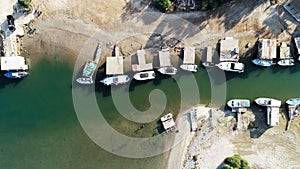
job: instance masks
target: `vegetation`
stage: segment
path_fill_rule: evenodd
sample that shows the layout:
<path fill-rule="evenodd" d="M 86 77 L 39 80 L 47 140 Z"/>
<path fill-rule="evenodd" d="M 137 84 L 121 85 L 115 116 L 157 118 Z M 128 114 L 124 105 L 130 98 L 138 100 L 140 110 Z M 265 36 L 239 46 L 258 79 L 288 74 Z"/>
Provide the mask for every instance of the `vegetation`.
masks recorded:
<path fill-rule="evenodd" d="M 224 166 L 223 164 L 222 169 L 250 169 L 250 167 L 247 161 L 244 159 L 239 155 L 235 155 L 231 157 L 227 157 L 224 161 Z"/>
<path fill-rule="evenodd" d="M 18 3 L 25 7 L 26 8 L 30 8 L 30 6 L 31 0 L 18 0 Z"/>
<path fill-rule="evenodd" d="M 193 158 L 194 161 L 197 161 L 198 160 L 198 156 L 196 155 L 194 155 Z"/>
<path fill-rule="evenodd" d="M 155 4 L 157 8 L 163 12 L 166 12 L 171 6 L 171 1 L 169 0 L 155 0 Z"/>

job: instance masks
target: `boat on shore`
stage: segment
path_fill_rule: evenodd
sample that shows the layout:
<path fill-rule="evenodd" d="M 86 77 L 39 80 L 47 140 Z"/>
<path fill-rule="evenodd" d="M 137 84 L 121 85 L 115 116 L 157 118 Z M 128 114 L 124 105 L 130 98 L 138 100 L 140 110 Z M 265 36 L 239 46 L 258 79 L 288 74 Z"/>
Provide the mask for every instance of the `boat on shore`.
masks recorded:
<path fill-rule="evenodd" d="M 187 71 L 193 72 L 197 72 L 198 66 L 197 65 L 189 64 L 183 64 L 179 66 L 181 67 L 180 68 Z"/>
<path fill-rule="evenodd" d="M 94 83 L 92 79 L 94 73 L 96 69 L 102 54 L 102 45 L 103 44 L 99 43 L 96 50 L 96 54 L 94 60 L 91 60 L 87 61 L 84 67 L 82 74 L 82 76 L 76 79 L 76 83 L 77 82 L 81 84 L 92 84 Z"/>
<path fill-rule="evenodd" d="M 278 65 L 283 66 L 294 66 L 294 60 L 292 59 L 286 59 L 278 61 Z"/>
<path fill-rule="evenodd" d="M 175 75 L 177 73 L 177 69 L 173 67 L 161 67 L 163 68 L 159 68 L 158 71 L 163 74 L 171 75 Z"/>
<path fill-rule="evenodd" d="M 258 98 L 254 101 L 259 105 L 261 106 L 274 107 L 280 107 L 281 105 L 281 101 L 276 99 L 270 98 Z"/>
<path fill-rule="evenodd" d="M 225 71 L 237 72 L 241 73 L 244 72 L 244 65 L 243 63 L 235 62 L 221 62 L 218 64 L 216 65 L 221 69 Z"/>
<path fill-rule="evenodd" d="M 10 78 L 22 78 L 27 76 L 29 74 L 27 72 L 23 71 L 18 71 L 14 72 L 8 72 L 4 74 L 5 77 Z"/>
<path fill-rule="evenodd" d="M 162 117 L 161 118 L 162 123 L 163 122 L 173 118 L 172 114 L 170 113 L 167 114 Z"/>
<path fill-rule="evenodd" d="M 101 82 L 108 86 L 111 85 L 115 85 L 124 84 L 128 82 L 129 82 L 130 78 L 128 75 L 117 75 L 119 76 L 115 76 L 104 78 L 104 79 L 99 82 Z"/>
<path fill-rule="evenodd" d="M 287 99 L 286 104 L 291 105 L 296 105 L 294 106 L 299 105 L 300 105 L 300 98 L 293 98 L 288 100 Z"/>
<path fill-rule="evenodd" d="M 153 71 L 146 71 L 144 72 L 140 72 L 135 74 L 133 78 L 137 80 L 143 81 L 144 80 L 148 80 L 155 79 L 155 72 Z"/>
<path fill-rule="evenodd" d="M 231 99 L 233 100 L 229 100 L 227 103 L 228 106 L 232 108 L 243 108 L 250 107 L 250 100 L 244 99 Z"/>
<path fill-rule="evenodd" d="M 251 61 L 253 62 L 251 63 L 255 63 L 254 64 L 259 66 L 268 67 L 273 65 L 272 61 L 268 60 L 255 59 Z"/>

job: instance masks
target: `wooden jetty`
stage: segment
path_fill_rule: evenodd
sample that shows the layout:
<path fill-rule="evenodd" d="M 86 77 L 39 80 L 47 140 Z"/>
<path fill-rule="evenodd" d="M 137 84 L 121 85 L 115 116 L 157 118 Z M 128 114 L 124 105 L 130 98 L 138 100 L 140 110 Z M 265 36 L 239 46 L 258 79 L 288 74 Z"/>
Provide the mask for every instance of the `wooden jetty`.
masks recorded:
<path fill-rule="evenodd" d="M 207 47 L 206 56 L 206 61 L 201 63 L 203 64 L 202 65 L 206 67 L 213 67 L 215 65 L 212 61 L 212 59 L 213 53 L 211 52 L 213 52 L 212 47 L 213 46 L 209 46 Z"/>
<path fill-rule="evenodd" d="M 144 50 L 138 50 L 137 53 L 138 59 L 138 63 L 140 64 L 133 64 L 132 66 L 132 70 L 135 71 L 139 71 L 152 70 L 153 68 L 153 64 L 151 63 L 146 63 L 145 52 Z"/>

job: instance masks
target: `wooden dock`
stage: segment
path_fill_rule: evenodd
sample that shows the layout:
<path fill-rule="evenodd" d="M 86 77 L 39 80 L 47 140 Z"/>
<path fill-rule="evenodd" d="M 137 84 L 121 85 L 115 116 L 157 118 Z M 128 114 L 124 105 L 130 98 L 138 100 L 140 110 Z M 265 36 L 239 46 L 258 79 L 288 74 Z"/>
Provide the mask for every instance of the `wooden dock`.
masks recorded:
<path fill-rule="evenodd" d="M 267 60 L 269 60 L 276 59 L 277 55 L 276 57 L 276 40 L 274 39 L 260 39 L 258 45 L 258 59 Z"/>
<path fill-rule="evenodd" d="M 198 117 L 197 113 L 198 115 L 198 109 L 197 108 L 193 108 L 190 110 L 190 114 L 191 126 L 191 130 L 193 131 L 197 131 L 198 127 L 197 123 Z"/>
<path fill-rule="evenodd" d="M 291 59 L 292 57 L 290 53 L 290 47 L 288 47 L 286 43 L 282 42 L 280 49 L 280 59 Z"/>

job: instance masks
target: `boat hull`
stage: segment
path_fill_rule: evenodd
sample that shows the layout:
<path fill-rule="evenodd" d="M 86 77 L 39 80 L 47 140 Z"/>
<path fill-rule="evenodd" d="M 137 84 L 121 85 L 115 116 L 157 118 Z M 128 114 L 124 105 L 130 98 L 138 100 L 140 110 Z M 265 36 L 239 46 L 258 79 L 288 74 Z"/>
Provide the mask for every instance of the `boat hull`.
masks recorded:
<path fill-rule="evenodd" d="M 293 98 L 288 100 L 287 99 L 286 104 L 291 105 L 296 105 L 294 106 L 299 105 L 300 105 L 300 98 Z"/>
<path fill-rule="evenodd" d="M 281 105 L 281 101 L 279 100 L 274 99 L 270 98 L 258 98 L 254 101 L 259 105 L 261 106 L 272 107 L 280 107 Z"/>
<path fill-rule="evenodd" d="M 211 62 L 204 62 L 201 64 L 205 67 L 209 67 L 210 68 L 215 66 L 215 64 Z"/>
<path fill-rule="evenodd" d="M 77 78 L 76 81 L 81 84 L 93 84 L 93 80 L 90 78 L 86 78 L 80 77 L 82 78 Z"/>
<path fill-rule="evenodd" d="M 130 81 L 130 77 L 127 75 L 117 75 L 119 76 L 108 77 L 104 79 L 101 81 L 99 82 L 101 82 L 108 86 L 111 85 L 115 85 L 124 84 Z"/>
<path fill-rule="evenodd" d="M 237 72 L 241 73 L 244 72 L 244 65 L 243 63 L 233 62 L 219 62 L 221 63 L 217 64 L 217 68 L 218 67 L 223 70 L 226 71 Z"/>
<path fill-rule="evenodd" d="M 192 65 L 184 64 L 180 66 L 181 69 L 192 72 L 197 72 L 197 70 L 198 66 L 196 65 Z"/>
<path fill-rule="evenodd" d="M 27 76 L 29 74 L 26 72 L 8 72 L 4 74 L 5 77 L 10 78 L 22 78 Z"/>
<path fill-rule="evenodd" d="M 252 59 L 252 63 L 254 63 L 256 65 L 266 67 L 272 66 L 273 64 L 271 61 L 267 60 L 254 59 L 253 61 Z"/>
<path fill-rule="evenodd" d="M 158 71 L 163 74 L 171 75 L 175 75 L 177 73 L 177 69 L 173 67 L 161 67 L 163 68 L 159 68 Z"/>
<path fill-rule="evenodd" d="M 227 103 L 228 106 L 232 108 L 243 108 L 250 107 L 250 100 L 244 99 L 231 99 L 233 100 L 229 100 Z"/>
<path fill-rule="evenodd" d="M 155 79 L 155 72 L 153 71 L 148 71 L 144 72 L 140 72 L 135 74 L 133 78 L 140 81 Z"/>
<path fill-rule="evenodd" d="M 288 59 L 286 60 L 282 60 L 278 61 L 278 65 L 283 66 L 294 66 L 294 60 L 292 59 Z"/>

